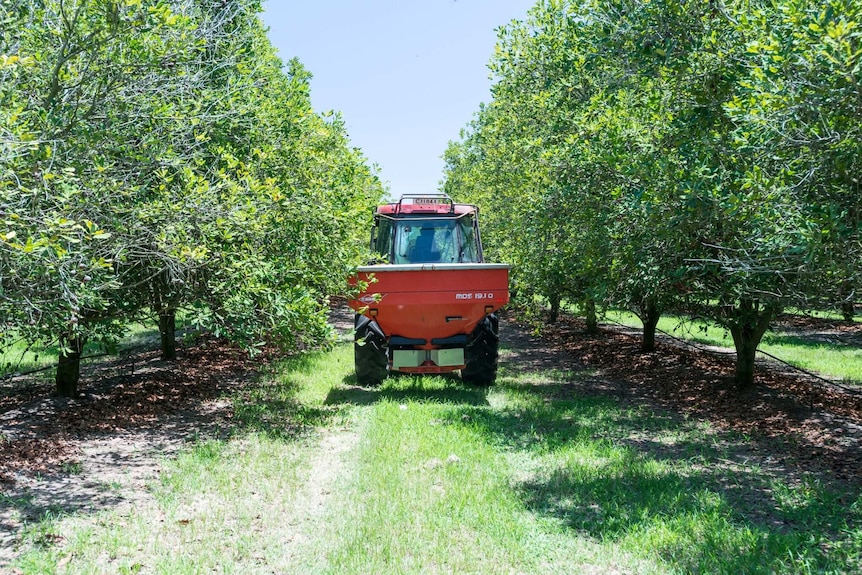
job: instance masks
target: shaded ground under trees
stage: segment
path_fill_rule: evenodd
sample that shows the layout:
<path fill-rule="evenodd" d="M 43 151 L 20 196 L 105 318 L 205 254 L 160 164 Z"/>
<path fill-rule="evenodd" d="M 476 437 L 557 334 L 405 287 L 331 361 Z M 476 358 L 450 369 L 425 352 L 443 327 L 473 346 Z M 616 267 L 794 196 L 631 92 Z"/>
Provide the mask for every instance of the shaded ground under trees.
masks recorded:
<path fill-rule="evenodd" d="M 688 417 L 708 421 L 720 429 L 738 432 L 749 440 L 753 448 L 774 454 L 773 459 L 790 472 L 823 475 L 825 480 L 853 483 L 862 475 L 862 390 L 813 377 L 773 360 L 758 360 L 754 389 L 739 391 L 734 378 L 735 360 L 731 352 L 727 354 L 660 338 L 656 352 L 641 353 L 641 334 L 605 325 L 596 336 L 587 336 L 583 320 L 566 316 L 541 335 L 555 351 L 572 355 L 572 365 L 596 369 L 609 385 L 601 384 L 592 392 L 613 395 L 630 400 L 645 400 Z M 862 344 L 862 324 L 812 318 L 782 317 L 782 329 L 788 329 L 815 342 L 824 340 L 824 333 L 856 345 Z"/>
<path fill-rule="evenodd" d="M 756 389 L 741 395 L 733 383 L 734 358 L 661 340 L 655 353 L 641 353 L 639 336 L 604 326 L 596 336 L 585 335 L 583 320 L 563 316 L 557 325 L 536 337 L 509 312 L 501 329 L 509 370 L 594 369 L 597 375 L 587 384 L 573 384 L 567 393 L 605 395 L 710 422 L 720 430 L 736 432 L 752 453 L 769 461 L 771 470 L 791 476 L 810 474 L 827 483 L 852 487 L 862 476 L 862 393 L 807 376 L 771 361 L 759 364 Z M 51 383 L 24 385 L 22 381 L 0 383 L 0 493 L 8 496 L 36 478 L 45 481 L 74 474 L 88 441 L 117 435 L 143 433 L 171 426 L 180 443 L 197 437 L 225 434 L 233 427 L 231 403 L 224 396 L 238 393 L 268 359 L 267 353 L 252 360 L 237 347 L 206 338 L 179 351 L 181 362 L 161 362 L 157 349 L 86 367 L 82 395 L 76 400 L 54 397 Z M 798 320 L 787 326 L 816 338 L 825 328 L 855 342 L 862 338 L 862 325 L 814 319 Z"/>

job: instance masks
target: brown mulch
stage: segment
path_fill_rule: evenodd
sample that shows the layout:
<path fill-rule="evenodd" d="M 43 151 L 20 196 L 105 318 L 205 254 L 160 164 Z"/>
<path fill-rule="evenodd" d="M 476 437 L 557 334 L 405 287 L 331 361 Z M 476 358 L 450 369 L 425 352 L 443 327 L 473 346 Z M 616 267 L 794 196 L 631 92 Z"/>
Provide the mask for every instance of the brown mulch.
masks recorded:
<path fill-rule="evenodd" d="M 192 411 L 208 400 L 214 400 L 225 393 L 228 385 L 244 378 L 271 358 L 268 354 L 255 357 L 253 366 L 246 352 L 216 339 L 204 339 L 180 352 L 176 363 L 160 360 L 158 351 L 141 352 L 110 363 L 83 367 L 78 399 L 56 398 L 50 384 L 25 385 L 6 393 L 0 402 L 0 466 L 0 486 L 14 483 L 16 476 L 52 473 L 66 465 L 75 463 L 80 455 L 79 439 L 96 434 L 109 434 L 129 430 L 158 429 L 165 416 L 187 410 Z M 221 416 L 231 418 L 229 412 Z"/>
<path fill-rule="evenodd" d="M 656 352 L 641 353 L 639 336 L 603 326 L 597 335 L 586 335 L 584 321 L 564 316 L 557 324 L 543 330 L 543 337 L 554 348 L 567 351 L 576 363 L 599 370 L 603 376 L 621 382 L 627 395 L 647 400 L 688 417 L 709 421 L 720 429 L 731 430 L 752 438 L 752 442 L 772 451 L 782 464 L 804 473 L 814 473 L 842 483 L 858 483 L 862 478 L 862 389 L 835 385 L 772 362 L 758 362 L 755 388 L 747 390 L 738 389 L 734 380 L 735 357 L 686 346 L 671 340 L 659 341 Z M 836 322 L 806 322 L 808 329 L 831 329 Z M 862 333 L 862 325 L 848 324 L 840 326 L 848 333 Z"/>

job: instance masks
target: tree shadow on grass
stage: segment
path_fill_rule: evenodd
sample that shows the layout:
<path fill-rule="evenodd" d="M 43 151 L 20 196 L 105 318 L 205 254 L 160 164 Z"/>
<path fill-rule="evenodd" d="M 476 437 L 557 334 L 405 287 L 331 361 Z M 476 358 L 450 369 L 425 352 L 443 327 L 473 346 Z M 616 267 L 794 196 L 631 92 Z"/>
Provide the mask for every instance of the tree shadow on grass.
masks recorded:
<path fill-rule="evenodd" d="M 817 534 L 785 533 L 759 525 L 744 524 L 734 519 L 734 512 L 706 477 L 689 476 L 656 468 L 654 462 L 633 452 L 625 452 L 617 459 L 598 467 L 572 464 L 568 467 L 555 469 L 547 475 L 520 484 L 516 487 L 527 507 L 537 513 L 555 518 L 570 528 L 600 540 L 620 542 L 626 547 L 658 558 L 685 573 L 769 573 L 781 571 L 789 553 L 800 553 L 824 567 L 827 561 L 816 546 L 806 545 L 805 539 Z"/>
<path fill-rule="evenodd" d="M 25 541 L 38 541 L 32 530 L 45 530 L 47 544 L 55 543 L 52 518 L 74 515 L 86 516 L 102 511 L 134 506 L 153 497 L 146 485 L 158 481 L 164 460 L 204 444 L 208 450 L 244 433 L 260 433 L 283 441 L 294 441 L 319 423 L 333 416 L 331 407 L 302 405 L 295 395 L 300 380 L 291 377 L 291 370 L 306 374 L 314 371 L 315 354 L 303 354 L 284 360 L 286 378 L 280 379 L 276 370 L 259 372 L 273 358 L 265 356 L 251 364 L 246 353 L 219 340 L 209 339 L 182 348 L 180 362 L 162 362 L 156 349 L 140 351 L 117 359 L 87 365 L 81 397 L 74 399 L 56 398 L 43 386 L 27 396 L 5 400 L 0 394 L 0 566 L 15 558 Z"/>
<path fill-rule="evenodd" d="M 854 334 L 836 334 L 829 332 L 824 333 L 796 334 L 792 334 L 781 332 L 776 333 L 771 333 L 764 335 L 764 343 L 818 349 L 831 349 L 836 348 L 840 349 L 844 348 L 853 349 L 859 348 L 862 343 L 862 337 Z"/>
<path fill-rule="evenodd" d="M 259 399 L 253 402 L 238 404 L 235 408 L 234 421 L 236 425 L 234 432 L 248 432 L 261 433 L 272 439 L 287 441 L 295 440 L 306 435 L 310 431 L 316 427 L 325 425 L 338 414 L 338 410 L 304 404 L 293 398 L 270 398 L 268 399 Z"/>
<path fill-rule="evenodd" d="M 727 442 L 744 444 L 744 439 L 725 436 L 720 442 L 715 434 L 675 416 L 654 413 L 646 407 L 624 408 L 608 397 L 579 395 L 575 378 L 589 376 L 575 373 L 556 381 L 502 381 L 513 401 L 503 410 L 470 405 L 454 406 L 445 419 L 449 425 L 467 425 L 503 449 L 527 454 L 536 467 L 513 485 L 527 509 L 597 539 L 614 541 L 636 551 L 656 556 L 683 572 L 716 573 L 796 572 L 806 565 L 815 571 L 858 572 L 862 547 L 862 515 L 860 493 L 837 493 L 813 480 L 803 485 L 787 485 L 784 477 L 767 467 L 749 464 Z"/>
<path fill-rule="evenodd" d="M 479 406 L 488 405 L 488 388 L 464 385 L 457 375 L 449 374 L 434 376 L 395 375 L 389 377 L 378 387 L 362 387 L 358 385 L 354 373 L 344 378 L 340 387 L 332 387 L 323 403 L 328 406 L 369 405 L 382 401 L 434 403 L 445 404 Z"/>
<path fill-rule="evenodd" d="M 280 361 L 268 377 L 260 377 L 234 397 L 234 432 L 252 432 L 265 434 L 269 438 L 285 441 L 294 440 L 305 435 L 314 428 L 327 425 L 341 411 L 332 407 L 304 403 L 297 396 L 304 386 L 301 377 L 311 375 L 319 367 L 316 363 L 320 355 L 319 351 L 294 356 Z"/>
<path fill-rule="evenodd" d="M 319 369 L 319 353 L 308 353 L 282 360 L 274 371 L 278 377 L 263 378 L 246 387 L 235 400 L 233 421 L 237 431 L 262 433 L 273 439 L 290 440 L 302 437 L 315 428 L 325 426 L 341 415 L 351 406 L 366 406 L 382 401 L 405 402 L 409 401 L 458 405 L 487 405 L 487 389 L 463 384 L 455 373 L 432 376 L 417 376 L 395 373 L 377 387 L 360 387 L 352 373 L 342 379 L 341 385 L 331 387 L 322 405 L 304 403 L 298 397 L 305 384 L 301 377 L 312 375 Z"/>
<path fill-rule="evenodd" d="M 502 381 L 499 386 L 506 389 L 506 394 L 515 399 L 512 407 L 490 410 L 477 403 L 476 407 L 466 406 L 453 411 L 450 417 L 452 423 L 465 421 L 476 427 L 494 443 L 508 449 L 539 450 L 544 453 L 551 453 L 575 444 L 590 442 L 602 444 L 619 443 L 621 436 L 634 429 L 656 433 L 675 430 L 680 423 L 670 416 L 643 410 L 621 409 L 615 399 L 596 395 L 587 396 L 579 394 L 578 386 L 570 382 L 524 381 L 517 383 Z M 559 374 L 569 378 L 592 377 L 588 374 L 572 372 Z"/>

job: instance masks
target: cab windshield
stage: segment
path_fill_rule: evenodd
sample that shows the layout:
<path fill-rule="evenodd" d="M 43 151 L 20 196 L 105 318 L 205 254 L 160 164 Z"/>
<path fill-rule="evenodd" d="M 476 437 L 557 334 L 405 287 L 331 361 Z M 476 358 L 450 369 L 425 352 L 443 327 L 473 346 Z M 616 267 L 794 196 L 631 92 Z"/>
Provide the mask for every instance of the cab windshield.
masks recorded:
<path fill-rule="evenodd" d="M 390 262 L 396 264 L 419 263 L 475 263 L 479 261 L 473 218 L 469 215 L 456 218 L 442 218 L 424 219 L 416 218 L 393 220 L 382 218 L 379 223 L 376 245 L 376 251 L 382 255 L 388 256 Z"/>

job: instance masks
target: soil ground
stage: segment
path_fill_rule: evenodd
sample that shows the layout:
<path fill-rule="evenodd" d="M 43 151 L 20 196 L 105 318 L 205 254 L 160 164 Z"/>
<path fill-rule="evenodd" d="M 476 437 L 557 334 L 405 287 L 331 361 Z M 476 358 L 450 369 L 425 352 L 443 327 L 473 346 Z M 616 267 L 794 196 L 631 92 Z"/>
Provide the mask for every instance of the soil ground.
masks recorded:
<path fill-rule="evenodd" d="M 91 512 L 107 508 L 129 508 L 149 498 L 146 484 L 158 477 L 161 461 L 191 441 L 206 437 L 227 437 L 232 429 L 232 406 L 227 397 L 249 382 L 261 365 L 261 356 L 251 360 L 240 351 L 219 341 L 205 339 L 181 349 L 178 362 L 160 361 L 157 351 L 142 352 L 85 368 L 81 396 L 73 400 L 54 397 L 49 382 L 18 381 L 0 383 L 0 567 L 12 558 L 23 529 L 50 513 Z M 565 393 L 599 395 L 711 423 L 716 429 L 744 433 L 746 456 L 760 460 L 763 470 L 791 481 L 806 474 L 835 487 L 857 487 L 862 477 L 862 393 L 787 369 L 771 361 L 759 364 L 756 388 L 742 392 L 733 387 L 733 357 L 660 340 L 657 352 L 641 354 L 637 334 L 604 327 L 597 335 L 585 335 L 582 321 L 567 317 L 537 336 L 511 312 L 500 323 L 505 352 L 500 363 L 514 371 L 559 370 L 592 370 L 594 377 L 578 378 Z M 783 318 L 782 328 L 806 337 L 845 341 L 854 346 L 862 343 L 862 325 L 824 320 Z M 335 314 L 338 329 L 353 327 L 347 314 Z M 658 450 L 663 448 L 644 438 L 637 449 Z M 318 467 L 321 474 L 331 473 L 323 452 Z M 344 450 L 324 442 L 324 451 L 337 454 Z"/>

